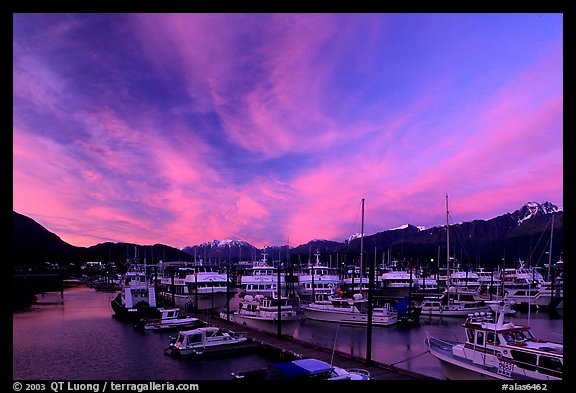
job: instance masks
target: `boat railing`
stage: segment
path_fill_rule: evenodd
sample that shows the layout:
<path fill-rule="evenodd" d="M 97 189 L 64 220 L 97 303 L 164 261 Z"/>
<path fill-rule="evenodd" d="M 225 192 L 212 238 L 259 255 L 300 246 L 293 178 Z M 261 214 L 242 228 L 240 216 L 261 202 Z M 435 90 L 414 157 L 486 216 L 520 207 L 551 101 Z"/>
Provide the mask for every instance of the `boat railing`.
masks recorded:
<path fill-rule="evenodd" d="M 353 373 L 363 375 L 369 378 L 371 378 L 371 375 L 369 371 L 365 369 L 357 368 L 350 368 L 345 370 L 348 371 L 346 372 Z"/>
<path fill-rule="evenodd" d="M 232 337 L 238 339 L 243 338 L 247 338 L 248 336 L 247 332 L 245 331 L 229 331 L 228 334 Z"/>
<path fill-rule="evenodd" d="M 426 337 L 428 342 L 432 344 L 436 347 L 443 350 L 451 350 L 454 345 L 461 344 L 463 343 L 461 339 L 459 339 L 458 335 L 454 333 L 447 332 L 443 330 L 435 329 L 427 329 L 426 332 Z"/>

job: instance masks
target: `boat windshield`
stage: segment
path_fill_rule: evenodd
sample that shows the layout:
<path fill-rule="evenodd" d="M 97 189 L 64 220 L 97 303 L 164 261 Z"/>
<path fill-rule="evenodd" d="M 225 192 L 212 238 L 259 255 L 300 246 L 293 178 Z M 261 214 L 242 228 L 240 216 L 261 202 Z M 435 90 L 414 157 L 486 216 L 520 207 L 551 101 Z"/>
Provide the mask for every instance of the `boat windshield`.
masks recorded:
<path fill-rule="evenodd" d="M 202 334 L 198 333 L 200 334 L 195 334 L 188 336 L 188 344 L 201 342 L 202 340 Z"/>
<path fill-rule="evenodd" d="M 523 331 L 517 330 L 515 331 L 503 334 L 503 336 L 504 340 L 508 343 L 519 342 L 531 340 L 532 340 L 536 339 L 530 331 Z"/>

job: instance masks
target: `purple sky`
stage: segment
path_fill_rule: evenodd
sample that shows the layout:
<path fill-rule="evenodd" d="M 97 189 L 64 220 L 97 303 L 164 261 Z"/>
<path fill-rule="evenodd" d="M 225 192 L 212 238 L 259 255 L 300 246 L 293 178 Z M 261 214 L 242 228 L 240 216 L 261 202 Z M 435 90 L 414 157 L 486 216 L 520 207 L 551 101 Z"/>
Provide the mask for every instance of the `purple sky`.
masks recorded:
<path fill-rule="evenodd" d="M 487 219 L 519 209 L 527 201 L 550 202 L 563 207 L 563 19 L 561 14 L 184 14 L 26 14 L 13 15 L 13 209 L 35 220 L 73 245 L 87 246 L 106 241 L 146 244 L 161 243 L 180 248 L 216 239 L 237 238 L 257 246 L 289 244 L 295 246 L 317 238 L 342 241 L 361 229 L 361 198 L 365 198 L 365 233 L 370 234 L 408 224 L 429 227 L 445 224 L 445 197 L 447 193 L 453 222 Z"/>

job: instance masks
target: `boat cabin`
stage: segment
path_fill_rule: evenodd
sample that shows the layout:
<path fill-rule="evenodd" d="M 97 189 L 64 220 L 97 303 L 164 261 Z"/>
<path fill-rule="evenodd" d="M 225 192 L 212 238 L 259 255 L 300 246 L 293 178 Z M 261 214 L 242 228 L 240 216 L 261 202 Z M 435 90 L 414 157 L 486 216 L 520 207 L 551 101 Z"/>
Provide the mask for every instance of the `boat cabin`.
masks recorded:
<path fill-rule="evenodd" d="M 490 313 L 477 313 L 468 317 L 463 325 L 466 333 L 466 341 L 464 348 L 475 352 L 480 356 L 474 356 L 474 362 L 486 362 L 484 354 L 491 353 L 495 355 L 498 362 L 506 364 L 506 366 L 499 366 L 498 373 L 503 374 L 510 374 L 514 368 L 525 373 L 534 372 L 554 377 L 562 378 L 563 366 L 563 344 L 538 339 L 530 332 L 530 327 L 509 322 L 504 323 L 502 318 L 495 322 Z"/>

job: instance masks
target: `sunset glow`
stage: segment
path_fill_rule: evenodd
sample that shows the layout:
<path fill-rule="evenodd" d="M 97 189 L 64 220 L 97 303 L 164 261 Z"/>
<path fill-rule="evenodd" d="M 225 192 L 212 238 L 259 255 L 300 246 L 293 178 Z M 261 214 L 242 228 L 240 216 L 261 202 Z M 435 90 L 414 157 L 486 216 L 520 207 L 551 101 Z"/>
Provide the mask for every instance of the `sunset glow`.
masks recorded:
<path fill-rule="evenodd" d="M 430 227 L 445 223 L 445 194 L 449 194 L 451 215 L 456 222 L 492 218 L 518 209 L 528 201 L 550 202 L 563 207 L 563 19 L 561 14 L 329 14 L 22 14 L 13 15 L 13 210 L 30 217 L 74 246 L 89 246 L 106 241 L 151 244 L 160 243 L 179 248 L 217 239 L 239 238 L 258 247 L 287 244 L 294 246 L 316 239 L 342 241 L 360 230 L 360 201 L 364 197 L 367 235 L 408 224 Z"/>

